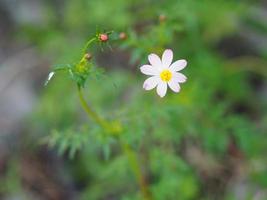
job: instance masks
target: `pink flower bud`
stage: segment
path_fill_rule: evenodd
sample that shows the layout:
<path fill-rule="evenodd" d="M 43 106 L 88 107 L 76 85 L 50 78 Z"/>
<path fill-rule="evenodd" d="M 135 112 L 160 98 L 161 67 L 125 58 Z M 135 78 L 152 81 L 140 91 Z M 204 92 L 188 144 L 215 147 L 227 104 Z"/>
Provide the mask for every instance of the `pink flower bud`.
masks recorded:
<path fill-rule="evenodd" d="M 109 38 L 107 34 L 100 34 L 99 36 L 99 40 L 103 42 L 109 41 L 108 40 Z"/>

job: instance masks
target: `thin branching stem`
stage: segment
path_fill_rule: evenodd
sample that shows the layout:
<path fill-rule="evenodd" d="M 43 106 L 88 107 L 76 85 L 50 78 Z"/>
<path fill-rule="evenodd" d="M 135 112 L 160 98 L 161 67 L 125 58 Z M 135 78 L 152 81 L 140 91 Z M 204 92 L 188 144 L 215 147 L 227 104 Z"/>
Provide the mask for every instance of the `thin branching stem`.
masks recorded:
<path fill-rule="evenodd" d="M 144 200 L 152 200 L 152 198 L 150 192 L 149 192 L 147 183 L 144 176 L 143 175 L 140 164 L 139 163 L 136 152 L 128 145 L 130 144 L 124 143 L 120 138 L 120 142 L 124 152 L 127 156 L 129 163 L 136 178 L 138 182 L 140 189 L 142 193 L 143 197 Z"/>
<path fill-rule="evenodd" d="M 107 130 L 107 123 L 99 116 L 98 115 L 95 111 L 94 112 L 87 103 L 84 97 L 82 90 L 80 86 L 78 86 L 78 92 L 80 101 L 83 108 L 86 112 L 90 118 L 91 118 L 103 128 L 106 130 Z"/>
<path fill-rule="evenodd" d="M 83 52 L 83 54 L 87 53 L 87 51 L 89 47 L 91 44 L 92 43 L 98 38 L 94 37 L 92 39 L 88 40 L 84 47 Z"/>
<path fill-rule="evenodd" d="M 151 196 L 146 182 L 144 177 L 142 173 L 141 167 L 138 160 L 136 153 L 132 148 L 119 137 L 119 141 L 123 151 L 127 157 L 132 170 L 135 176 L 140 188 L 144 200 L 151 200 Z M 98 124 L 106 131 L 108 132 L 109 130 L 108 122 L 103 119 L 94 111 L 90 107 L 87 103 L 85 99 L 83 94 L 82 89 L 79 85 L 78 88 L 78 92 L 80 101 L 83 108 L 90 118 L 91 118 Z"/>

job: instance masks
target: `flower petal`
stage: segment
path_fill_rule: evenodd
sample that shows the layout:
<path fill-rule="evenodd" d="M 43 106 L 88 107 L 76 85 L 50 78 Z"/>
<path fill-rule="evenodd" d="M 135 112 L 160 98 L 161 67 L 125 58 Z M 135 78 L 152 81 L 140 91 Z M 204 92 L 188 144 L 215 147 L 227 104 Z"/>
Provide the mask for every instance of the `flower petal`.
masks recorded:
<path fill-rule="evenodd" d="M 159 57 L 155 54 L 150 54 L 148 57 L 148 59 L 151 65 L 158 68 L 161 68 L 162 64 L 162 63 Z"/>
<path fill-rule="evenodd" d="M 173 59 L 173 53 L 171 49 L 166 49 L 163 54 L 162 57 L 162 63 L 164 68 L 168 68 L 170 65 Z"/>
<path fill-rule="evenodd" d="M 146 90 L 150 90 L 156 87 L 160 81 L 160 78 L 157 76 L 153 76 L 145 80 L 144 85 L 143 83 L 143 88 Z"/>
<path fill-rule="evenodd" d="M 156 67 L 154 67 L 150 65 L 144 65 L 140 67 L 141 72 L 146 75 L 158 75 L 159 73 L 159 72 Z"/>
<path fill-rule="evenodd" d="M 171 89 L 172 90 L 177 93 L 180 91 L 180 86 L 178 82 L 176 81 L 174 80 L 176 79 L 173 79 L 169 81 L 168 84 Z"/>
<path fill-rule="evenodd" d="M 174 81 L 181 83 L 182 83 L 186 82 L 187 78 L 186 76 L 181 73 L 177 72 L 175 72 L 174 71 L 173 76 Z"/>
<path fill-rule="evenodd" d="M 161 98 L 165 96 L 167 91 L 167 83 L 162 81 L 161 80 L 158 84 L 157 89 L 157 93 Z"/>
<path fill-rule="evenodd" d="M 179 71 L 185 68 L 187 64 L 187 61 L 183 59 L 182 60 L 178 60 L 171 65 L 169 69 L 173 71 Z"/>

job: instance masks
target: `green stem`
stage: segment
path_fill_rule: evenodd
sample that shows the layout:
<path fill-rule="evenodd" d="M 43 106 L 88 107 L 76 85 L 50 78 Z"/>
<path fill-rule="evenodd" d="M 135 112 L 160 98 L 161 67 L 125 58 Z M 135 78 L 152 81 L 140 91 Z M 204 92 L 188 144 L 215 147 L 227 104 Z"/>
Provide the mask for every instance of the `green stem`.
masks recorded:
<path fill-rule="evenodd" d="M 87 41 L 87 42 L 83 50 L 83 54 L 87 53 L 87 50 L 88 48 L 91 44 L 93 42 L 98 38 L 95 37 L 91 39 Z"/>
<path fill-rule="evenodd" d="M 140 167 L 136 153 L 133 150 L 127 143 L 124 143 L 120 138 L 120 142 L 124 152 L 127 155 L 128 159 L 129 162 L 133 172 L 137 180 L 142 193 L 143 197 L 144 200 L 152 200 L 151 195 L 148 189 L 147 183 L 142 173 L 141 167 Z"/>
<path fill-rule="evenodd" d="M 125 153 L 128 159 L 129 163 L 136 178 L 143 196 L 143 200 L 151 200 L 151 196 L 147 186 L 147 184 L 144 177 L 136 154 L 133 150 L 127 143 L 123 142 L 121 138 L 119 138 L 119 141 L 124 153 Z M 80 101 L 84 110 L 85 110 L 89 117 L 90 117 L 104 129 L 104 130 L 109 131 L 108 122 L 101 118 L 97 113 L 93 111 L 87 103 L 82 92 L 82 88 L 78 86 L 78 92 Z"/>
<path fill-rule="evenodd" d="M 85 110 L 89 117 L 90 117 L 97 122 L 100 126 L 106 130 L 107 130 L 107 123 L 99 117 L 97 113 L 92 110 L 87 103 L 85 99 L 80 86 L 78 86 L 78 90 L 79 98 L 84 110 Z"/>

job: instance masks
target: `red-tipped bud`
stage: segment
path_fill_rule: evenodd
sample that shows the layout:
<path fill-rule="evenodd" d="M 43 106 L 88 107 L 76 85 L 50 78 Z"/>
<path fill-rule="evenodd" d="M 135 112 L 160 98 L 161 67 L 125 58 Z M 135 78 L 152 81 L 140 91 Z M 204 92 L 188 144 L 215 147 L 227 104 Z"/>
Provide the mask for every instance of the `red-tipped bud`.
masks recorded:
<path fill-rule="evenodd" d="M 127 39 L 127 34 L 125 32 L 121 32 L 119 35 L 119 37 L 122 41 L 123 40 Z"/>
<path fill-rule="evenodd" d="M 108 41 L 109 38 L 107 34 L 100 34 L 99 36 L 99 40 L 102 42 L 104 42 Z"/>

